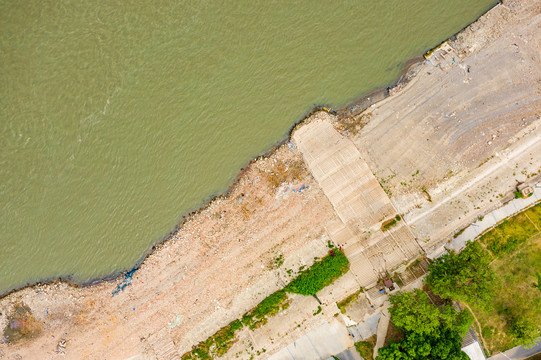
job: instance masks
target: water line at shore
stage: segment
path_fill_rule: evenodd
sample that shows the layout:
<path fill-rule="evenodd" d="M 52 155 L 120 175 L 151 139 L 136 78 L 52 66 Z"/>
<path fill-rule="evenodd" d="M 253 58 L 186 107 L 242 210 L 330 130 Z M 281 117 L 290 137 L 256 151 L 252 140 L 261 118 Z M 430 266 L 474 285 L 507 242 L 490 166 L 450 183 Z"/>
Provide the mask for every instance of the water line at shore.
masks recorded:
<path fill-rule="evenodd" d="M 114 92 L 108 91 L 107 99 L 104 103 L 100 103 L 99 106 L 101 112 L 97 113 L 95 112 L 85 118 L 86 123 L 82 122 L 79 126 L 85 127 L 89 127 L 98 126 L 105 119 L 97 119 L 100 117 L 110 116 L 114 116 L 114 114 L 118 114 L 119 109 L 115 109 L 115 96 L 122 92 L 125 87 L 124 85 L 120 87 L 116 86 Z M 116 271 L 105 270 L 101 272 L 103 273 L 96 276 L 90 276 L 84 277 L 72 275 L 70 276 L 61 276 L 60 279 L 65 280 L 74 284 L 86 285 L 90 284 L 106 279 L 110 279 L 118 276 L 119 272 L 118 270 Z M 160 238 L 154 230 L 154 235 L 149 237 L 147 236 L 143 241 L 147 243 L 145 252 L 144 250 L 142 254 L 143 255 L 139 255 L 139 259 L 136 264 L 135 268 L 137 268 L 151 252 L 155 249 L 156 245 L 152 245 L 153 239 Z M 100 263 L 103 261 L 100 257 L 105 257 L 109 256 L 108 253 L 113 254 L 119 254 L 123 251 L 120 247 L 113 246 L 112 248 L 100 250 L 96 255 Z M 110 219 L 115 218 L 115 209 L 110 213 L 110 217 L 102 225 L 104 230 L 110 227 L 114 227 L 118 221 L 128 221 L 127 215 L 123 215 L 112 224 Z M 47 262 L 47 261 L 55 258 L 56 256 L 54 253 L 55 249 L 48 248 L 44 253 L 42 250 L 37 253 L 33 253 L 32 257 L 30 257 L 30 260 L 35 259 L 37 254 L 39 257 L 39 253 L 45 254 L 43 261 Z M 32 284 L 44 279 L 50 279 L 51 282 L 59 278 L 58 276 L 53 274 L 54 275 L 41 275 L 37 277 L 35 275 L 31 277 L 27 284 Z M 0 292 L 2 288 L 8 289 L 4 291 L 4 295 L 13 290 L 26 286 L 24 283 L 19 283 L 18 285 L 14 285 L 10 286 L 5 284 L 0 284 Z M 109 159 L 113 165 L 113 168 L 122 164 L 123 160 L 122 156 L 113 156 Z M 264 148 L 267 148 L 266 155 L 272 154 L 273 149 L 287 141 L 287 138 L 283 138 L 285 139 L 279 142 L 274 145 L 268 145 Z M 73 264 L 67 269 L 62 270 L 62 273 L 65 274 L 76 273 L 77 271 L 73 268 L 74 264 Z M 128 267 L 125 265 L 129 263 L 134 264 L 133 260 L 129 261 L 125 261 L 128 259 L 123 259 L 123 265 L 117 267 L 117 269 L 125 269 Z M 210 196 L 207 196 L 203 204 L 207 204 L 211 201 L 217 196 L 225 196 L 223 195 L 214 195 Z M 182 225 L 182 221 L 174 229 L 168 236 L 164 237 L 160 243 L 166 240 Z M 401 70 L 394 69 L 394 79 L 400 77 Z M 41 229 L 32 227 L 31 230 L 35 231 L 36 234 L 40 234 L 45 230 Z M 330 96 L 329 100 L 329 104 L 337 104 L 336 99 Z M 64 229 L 56 234 L 55 233 L 55 237 L 61 237 L 65 234 Z M 235 185 L 233 184 L 235 176 L 231 175 L 227 183 L 233 183 L 230 187 Z M 72 171 L 77 168 L 72 169 L 55 169 L 62 173 L 68 171 Z M 182 217 L 183 220 L 194 214 L 198 211 L 193 211 L 187 215 Z M 83 252 L 88 251 L 88 242 L 81 250 L 77 250 Z M 6 269 L 1 275 L 7 274 L 12 276 L 11 271 Z M 14 252 L 14 249 L 10 247 L 6 253 L 11 254 Z M 221 194 L 220 190 L 217 188 L 212 192 L 215 194 Z M 200 206 L 196 205 L 191 205 L 188 209 L 196 209 Z M 389 80 L 386 82 L 384 82 L 383 88 L 389 87 Z M 151 219 L 146 216 L 143 216 L 146 222 L 151 222 Z M 243 161 L 237 162 L 237 169 L 242 165 Z M 35 136 L 27 138 L 31 140 L 25 140 L 28 144 Z M 140 214 L 142 210 L 136 210 L 134 214 Z M 74 252 L 70 252 L 67 256 L 75 256 Z M 163 130 L 159 132 L 159 136 L 163 136 L 164 132 Z M 46 174 L 44 178 L 45 179 L 49 178 L 52 175 Z M 90 212 L 95 209 L 95 205 L 90 207 Z M 289 128 L 293 129 L 297 124 L 302 123 L 302 120 L 295 125 Z M 122 135 L 125 136 L 129 139 L 129 135 L 130 134 L 126 133 Z M 221 125 L 214 125 L 210 128 L 215 128 Z M 86 139 L 79 138 L 78 141 L 81 142 Z M 166 156 L 166 160 L 170 160 L 171 156 Z M 174 137 L 174 134 L 179 132 L 174 130 L 172 133 Z M 83 197 L 83 201 L 89 202 L 88 200 Z M 234 111 L 239 109 L 231 108 L 230 110 Z M 4 258 L 0 258 L 1 260 L 7 259 L 5 254 Z M 136 172 L 131 176 L 137 177 Z M 35 204 L 35 206 L 39 207 L 40 203 Z M 59 225 L 56 225 L 52 228 L 58 228 Z M 69 182 L 69 177 L 64 179 Z M 366 106 L 364 102 L 360 101 L 364 106 Z M 477 13 L 476 16 L 480 16 L 480 13 Z M 243 111 L 239 112 L 239 116 L 243 113 L 241 112 Z M 41 205 L 46 204 L 45 202 L 42 202 Z M 264 109 L 260 109 L 259 111 L 264 111 Z M 197 161 L 195 158 L 191 161 Z M 358 104 L 359 100 L 354 103 Z M 75 153 L 70 156 L 74 157 Z M 229 192 L 226 190 L 225 195 Z M 119 185 L 115 185 L 114 188 L 115 188 Z M 88 208 L 84 211 L 89 211 Z M 283 137 L 283 135 L 276 137 Z M 69 240 L 69 236 L 68 238 L 64 240 Z M 228 109 L 227 105 L 225 109 Z M 316 107 L 317 110 L 320 107 Z M 279 133 L 282 130 L 278 130 Z M 204 161 L 203 159 L 198 161 Z M 41 195 L 44 197 L 47 195 Z M 58 209 L 54 210 L 58 212 Z M 71 208 L 68 212 L 71 212 Z M 129 257 L 133 259 L 133 256 Z M 201 204 L 200 200 L 198 203 Z M 485 8 L 483 11 L 487 10 Z M 193 124 L 196 126 L 198 124 Z M 292 131 L 290 129 L 289 133 Z M 231 154 L 226 154 L 227 156 Z M 0 273 L 2 270 L 0 268 Z M 87 226 L 86 224 L 83 226 Z M 149 240 L 151 243 L 149 244 Z M 308 112 L 311 113 L 312 111 Z"/>

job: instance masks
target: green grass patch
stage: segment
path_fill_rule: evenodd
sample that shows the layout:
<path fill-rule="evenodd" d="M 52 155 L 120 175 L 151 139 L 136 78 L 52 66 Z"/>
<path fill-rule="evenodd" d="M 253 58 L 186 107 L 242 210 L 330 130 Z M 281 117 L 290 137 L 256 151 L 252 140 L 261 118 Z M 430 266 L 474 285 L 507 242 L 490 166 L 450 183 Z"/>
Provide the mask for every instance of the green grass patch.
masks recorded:
<path fill-rule="evenodd" d="M 525 339 L 539 333 L 541 321 L 541 292 L 538 286 L 540 280 L 537 275 L 541 273 L 541 235 L 532 223 L 541 225 L 541 205 L 537 205 L 501 224 L 481 237 L 481 241 L 494 253 L 495 259 L 491 264 L 500 285 L 496 289 L 494 304 L 491 309 L 472 308 L 482 327 L 482 334 L 486 342 L 489 353 L 494 354 L 525 343 Z"/>
<path fill-rule="evenodd" d="M 374 347 L 376 343 L 376 335 L 373 335 L 373 336 L 369 338 L 365 341 L 361 341 L 354 344 L 356 349 L 363 359 L 368 360 L 373 360 L 373 355 Z"/>
<path fill-rule="evenodd" d="M 401 219 L 400 215 L 395 215 L 397 216 L 393 218 L 382 223 L 381 229 L 382 231 L 386 231 L 388 230 L 397 224 Z"/>
<path fill-rule="evenodd" d="M 314 295 L 323 288 L 331 284 L 339 277 L 349 270 L 349 261 L 342 251 L 336 250 L 330 250 L 330 254 L 320 260 L 316 261 L 310 268 L 301 272 L 298 277 L 291 282 L 284 290 L 288 292 L 304 295 Z"/>
<path fill-rule="evenodd" d="M 529 209 L 524 212 L 519 214 L 512 218 L 506 220 L 490 231 L 481 236 L 480 240 L 493 255 L 498 256 L 504 253 L 514 251 L 518 248 L 518 246 L 539 232 L 536 227 L 535 220 L 541 223 L 541 208 L 539 204 L 534 207 Z"/>
<path fill-rule="evenodd" d="M 315 316 L 322 312 L 322 307 L 320 306 L 318 306 L 317 310 L 312 314 Z"/>
<path fill-rule="evenodd" d="M 454 234 L 453 237 L 456 238 L 462 234 L 465 230 L 465 228 L 462 229 Z"/>
<path fill-rule="evenodd" d="M 346 313 L 346 308 L 349 304 L 353 302 L 357 302 L 359 294 L 361 293 L 361 290 L 358 290 L 358 291 L 350 295 L 341 301 L 337 303 L 338 309 L 339 307 L 341 313 L 344 314 Z"/>

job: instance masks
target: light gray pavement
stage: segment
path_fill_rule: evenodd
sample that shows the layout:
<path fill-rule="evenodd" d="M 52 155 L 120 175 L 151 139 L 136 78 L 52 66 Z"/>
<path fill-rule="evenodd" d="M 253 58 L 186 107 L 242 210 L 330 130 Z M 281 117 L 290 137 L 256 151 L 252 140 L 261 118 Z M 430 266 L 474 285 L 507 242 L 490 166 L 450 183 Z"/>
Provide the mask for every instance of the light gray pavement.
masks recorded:
<path fill-rule="evenodd" d="M 462 348 L 462 352 L 463 351 L 467 354 L 470 359 L 471 360 L 486 360 L 486 358 L 484 354 L 480 344 L 478 341 L 473 342 L 467 346 Z"/>
<path fill-rule="evenodd" d="M 336 355 L 335 356 L 341 360 L 363 360 L 363 359 L 359 354 L 355 348 L 354 347 Z"/>
<path fill-rule="evenodd" d="M 377 357 L 379 348 L 383 347 L 388 329 L 390 320 L 390 314 L 388 310 L 389 302 L 384 303 L 385 308 L 382 310 L 381 315 L 377 329 L 377 339 L 376 343 L 374 347 L 374 352 L 373 357 L 375 358 Z"/>
<path fill-rule="evenodd" d="M 532 348 L 526 349 L 521 346 L 516 347 L 502 353 L 492 356 L 487 360 L 519 360 L 526 359 L 541 352 L 541 340 L 540 338 L 536 345 Z"/>
<path fill-rule="evenodd" d="M 329 323 L 326 322 L 296 340 L 275 354 L 268 358 L 268 360 L 314 360 L 318 359 L 323 360 L 335 354 L 338 354 L 351 347 L 352 340 L 345 326 L 335 319 Z"/>
<path fill-rule="evenodd" d="M 380 317 L 382 316 L 379 312 L 369 317 L 366 321 L 358 323 L 357 325 L 348 326 L 347 328 L 352 337 L 355 342 L 366 340 L 376 334 Z"/>
<path fill-rule="evenodd" d="M 377 313 L 370 317 L 364 322 L 358 324 L 357 327 L 363 340 L 365 340 L 377 333 L 378 325 L 381 315 L 381 313 Z"/>
<path fill-rule="evenodd" d="M 451 248 L 458 251 L 465 247 L 466 242 L 474 240 L 478 236 L 486 230 L 492 227 L 501 221 L 514 215 L 540 201 L 541 201 L 541 182 L 533 186 L 534 191 L 532 196 L 525 198 L 514 199 L 502 207 L 498 208 L 487 214 L 480 220 L 473 223 L 469 226 L 458 236 L 452 240 Z"/>

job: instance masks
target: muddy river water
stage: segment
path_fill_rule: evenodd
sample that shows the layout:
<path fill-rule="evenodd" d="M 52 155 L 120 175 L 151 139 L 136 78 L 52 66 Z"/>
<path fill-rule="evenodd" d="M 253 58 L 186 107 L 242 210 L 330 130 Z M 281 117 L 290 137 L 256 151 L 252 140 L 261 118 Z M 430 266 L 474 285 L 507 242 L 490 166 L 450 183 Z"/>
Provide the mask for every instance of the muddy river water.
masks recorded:
<path fill-rule="evenodd" d="M 70 275 L 75 282 L 83 282 L 133 267 L 184 215 L 227 188 L 250 159 L 265 152 L 287 135 L 288 129 L 315 105 L 340 106 L 367 92 L 395 81 L 405 61 L 430 49 L 471 22 L 493 5 L 494 0 L 465 1 L 405 0 L 283 1 L 256 1 L 240 0 L 224 2 L 193 0 L 151 2 L 131 1 L 1 1 L 0 11 L 0 293 L 40 280 Z"/>

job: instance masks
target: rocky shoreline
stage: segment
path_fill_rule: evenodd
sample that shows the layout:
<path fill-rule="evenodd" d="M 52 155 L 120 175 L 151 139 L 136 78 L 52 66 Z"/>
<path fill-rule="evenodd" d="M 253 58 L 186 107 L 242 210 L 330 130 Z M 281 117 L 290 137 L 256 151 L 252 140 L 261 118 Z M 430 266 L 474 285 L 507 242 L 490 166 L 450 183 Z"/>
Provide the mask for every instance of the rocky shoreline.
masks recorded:
<path fill-rule="evenodd" d="M 159 357 L 159 350 L 171 347 L 181 352 L 244 312 L 278 287 L 275 273 L 267 268 L 278 255 L 293 259 L 307 254 L 305 262 L 322 251 L 317 244 L 307 240 L 325 237 L 325 224 L 337 217 L 331 205 L 306 168 L 299 153 L 290 139 L 292 133 L 322 110 L 336 115 L 336 126 L 349 122 L 356 127 L 360 117 L 367 114 L 371 116 L 366 132 L 342 131 L 363 150 L 380 182 L 388 177 L 385 166 L 393 159 L 382 159 L 378 148 L 371 147 L 385 127 L 378 111 L 399 97 L 416 83 L 426 80 L 427 64 L 417 62 L 411 67 L 406 67 L 402 78 L 393 86 L 368 95 L 337 111 L 317 107 L 291 128 L 288 138 L 278 144 L 268 153 L 253 160 L 242 171 L 226 193 L 213 198 L 202 208 L 187 215 L 175 230 L 143 257 L 134 269 L 80 285 L 71 283 L 69 279 L 54 280 L 11 291 L 0 298 L 0 326 L 3 330 L 9 323 L 9 316 L 20 303 L 29 308 L 28 321 L 35 329 L 28 338 L 14 344 L 0 343 L 0 355 L 18 355 L 28 358 L 39 353 L 55 356 L 61 343 L 61 351 L 75 358 L 120 358 L 143 354 L 146 358 Z M 390 197 L 408 220 L 418 217 L 421 210 L 430 208 L 445 197 L 445 193 L 434 190 L 443 182 L 432 183 L 431 175 L 426 175 L 415 189 L 400 186 L 400 174 L 409 174 L 410 169 L 396 169 L 397 176 L 389 180 L 389 189 L 398 194 Z M 504 4 L 490 10 L 475 23 L 458 34 L 469 33 L 471 28 L 487 27 L 513 20 L 513 14 L 498 8 L 511 6 L 521 17 L 534 17 L 536 3 L 530 2 Z M 416 223 L 417 235 L 430 246 L 437 247 L 445 235 L 426 239 L 424 234 L 432 231 L 430 226 Z M 455 228 L 489 207 L 488 203 L 463 217 L 459 223 L 450 223 L 447 228 Z M 459 182 L 470 177 L 477 168 L 477 163 L 450 180 Z M 502 151 L 510 145 L 505 142 L 517 136 L 517 129 L 511 128 L 506 136 L 500 134 Z M 538 104 L 526 111 L 533 114 L 524 127 L 537 124 Z M 433 203 L 422 198 L 421 185 L 433 194 Z M 477 156 L 480 163 L 487 154 L 483 152 Z M 396 138 L 389 141 L 399 144 L 400 136 L 397 132 Z M 485 41 L 483 47 L 474 49 L 471 53 L 489 47 Z M 419 210 L 403 204 L 419 204 Z M 305 264 L 292 262 L 291 269 Z M 483 166 L 496 166 L 495 159 Z M 510 186 L 502 180 L 501 189 Z M 469 141 L 475 145 L 477 140 L 473 137 Z"/>
<path fill-rule="evenodd" d="M 221 194 L 213 195 L 199 208 L 186 214 L 181 217 L 182 220 L 172 230 L 153 246 L 134 264 L 133 268 L 116 272 L 106 276 L 82 282 L 75 281 L 71 275 L 48 279 L 44 279 L 17 287 L 0 294 L 0 299 L 7 296 L 12 293 L 36 285 L 43 285 L 54 284 L 58 282 L 65 282 L 76 287 L 83 287 L 90 286 L 103 281 L 109 281 L 123 276 L 123 274 L 139 269 L 145 260 L 150 255 L 175 235 L 189 218 L 197 215 L 214 201 L 221 198 L 228 197 L 247 168 L 260 159 L 270 157 L 281 147 L 291 141 L 291 134 L 308 119 L 316 113 L 320 111 L 326 111 L 338 116 L 338 121 L 348 121 L 348 119 L 353 119 L 364 111 L 370 106 L 390 96 L 392 92 L 402 88 L 415 77 L 420 65 L 424 60 L 424 56 L 417 56 L 406 61 L 403 65 L 400 75 L 396 81 L 388 86 L 374 90 L 339 108 L 333 109 L 328 105 L 316 105 L 309 111 L 298 121 L 290 127 L 287 137 L 279 141 L 267 152 L 252 159 L 238 174 L 235 181 Z M 448 39 L 456 39 L 457 34 L 459 34 L 470 26 L 470 24 L 453 35 Z M 501 3 L 501 1 L 497 1 L 485 14 L 492 10 L 493 7 Z M 425 54 L 429 53 L 441 45 L 441 43 L 432 49 L 428 50 Z M 482 15 L 480 15 L 472 24 L 476 22 Z"/>

